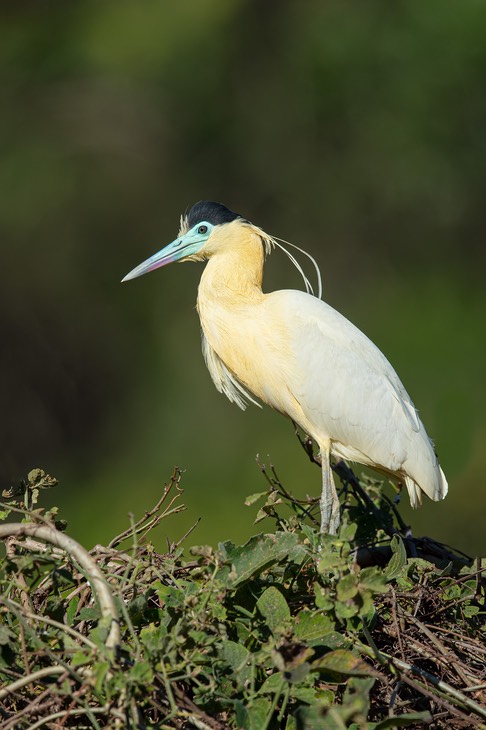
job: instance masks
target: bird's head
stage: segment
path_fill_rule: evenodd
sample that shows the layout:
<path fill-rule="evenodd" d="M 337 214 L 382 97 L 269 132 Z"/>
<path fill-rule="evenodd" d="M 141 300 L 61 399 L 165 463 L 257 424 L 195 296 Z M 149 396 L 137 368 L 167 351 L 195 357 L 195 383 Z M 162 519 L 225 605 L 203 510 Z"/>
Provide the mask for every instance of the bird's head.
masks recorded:
<path fill-rule="evenodd" d="M 249 250 L 263 262 L 263 257 L 276 247 L 283 251 L 301 275 L 308 293 L 314 294 L 313 288 L 302 267 L 286 246 L 290 246 L 309 258 L 316 270 L 318 283 L 317 295 L 320 299 L 322 292 L 321 277 L 318 265 L 311 255 L 294 244 L 272 237 L 240 215 L 220 203 L 208 201 L 200 201 L 193 206 L 186 215 L 181 217 L 179 234 L 177 238 L 131 271 L 124 277 L 123 282 L 136 278 L 167 264 L 179 261 L 202 261 L 232 247 L 240 247 L 240 253 L 248 254 Z"/>
<path fill-rule="evenodd" d="M 172 262 L 189 260 L 198 261 L 207 259 L 221 249 L 230 232 L 227 226 L 251 225 L 247 220 L 220 203 L 208 201 L 200 201 L 193 206 L 186 215 L 181 217 L 180 231 L 177 238 L 126 275 L 122 281 L 133 279 Z"/>

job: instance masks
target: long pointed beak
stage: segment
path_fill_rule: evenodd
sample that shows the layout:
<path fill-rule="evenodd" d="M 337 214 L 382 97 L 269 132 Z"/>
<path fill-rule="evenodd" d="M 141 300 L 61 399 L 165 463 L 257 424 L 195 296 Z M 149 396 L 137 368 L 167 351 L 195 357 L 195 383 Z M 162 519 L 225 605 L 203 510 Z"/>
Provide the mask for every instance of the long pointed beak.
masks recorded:
<path fill-rule="evenodd" d="M 141 276 L 167 264 L 177 261 L 187 255 L 190 244 L 185 240 L 183 236 L 173 241 L 158 252 L 140 264 L 127 274 L 121 281 L 124 282 Z"/>

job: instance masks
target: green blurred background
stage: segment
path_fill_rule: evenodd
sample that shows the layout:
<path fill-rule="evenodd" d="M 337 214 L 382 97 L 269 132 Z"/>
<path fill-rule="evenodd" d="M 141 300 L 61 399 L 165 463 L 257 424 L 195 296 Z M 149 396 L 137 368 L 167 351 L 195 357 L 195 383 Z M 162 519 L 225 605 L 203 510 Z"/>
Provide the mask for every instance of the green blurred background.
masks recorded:
<path fill-rule="evenodd" d="M 410 0 L 406 2 L 182 0 L 140 2 L 17 3 L 0 10 L 1 112 L 0 220 L 1 242 L 0 294 L 1 374 L 0 475 L 2 486 L 19 479 L 32 467 L 41 466 L 62 480 L 63 488 L 51 498 L 62 505 L 72 535 L 88 544 L 106 540 L 127 525 L 127 512 L 139 515 L 154 503 L 174 464 L 184 467 L 186 513 L 167 523 L 159 536 L 176 540 L 199 515 L 203 519 L 190 541 L 200 543 L 244 539 L 260 528 L 253 527 L 254 510 L 243 507 L 244 496 L 266 488 L 254 458 L 275 462 L 284 484 L 298 495 L 319 493 L 320 473 L 307 462 L 285 418 L 251 406 L 244 414 L 215 391 L 202 359 L 195 301 L 200 265 L 173 266 L 122 286 L 119 281 L 130 269 L 176 236 L 180 213 L 200 198 L 220 200 L 272 233 L 306 248 L 321 262 L 325 299 L 363 329 L 391 359 L 420 411 L 451 484 L 446 502 L 426 505 L 414 514 L 403 499 L 403 512 L 417 535 L 424 533 L 484 556 L 483 515 L 486 504 L 485 311 L 486 9 L 474 0 Z M 266 289 L 301 285 L 282 255 L 274 254 L 266 265 Z"/>

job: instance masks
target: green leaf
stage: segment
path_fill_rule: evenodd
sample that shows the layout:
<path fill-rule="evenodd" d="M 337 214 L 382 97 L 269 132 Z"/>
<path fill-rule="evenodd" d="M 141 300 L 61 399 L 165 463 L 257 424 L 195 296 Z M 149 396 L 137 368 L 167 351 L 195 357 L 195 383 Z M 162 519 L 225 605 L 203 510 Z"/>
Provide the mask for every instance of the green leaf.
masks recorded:
<path fill-rule="evenodd" d="M 367 718 L 370 708 L 370 699 L 369 694 L 375 682 L 375 677 L 361 677 L 353 676 L 348 680 L 342 701 L 343 707 L 353 716 L 359 714 Z M 361 730 L 361 726 L 353 722 L 349 727 L 357 730 Z"/>
<path fill-rule="evenodd" d="M 385 571 L 375 566 L 371 567 L 368 567 L 361 570 L 359 576 L 359 583 L 361 588 L 365 588 L 375 593 L 385 593 L 388 591 L 387 578 Z"/>
<path fill-rule="evenodd" d="M 99 620 L 101 616 L 100 612 L 98 608 L 90 607 L 83 607 L 79 612 L 77 619 L 79 621 L 88 621 Z"/>
<path fill-rule="evenodd" d="M 284 597 L 280 591 L 272 586 L 265 590 L 256 603 L 258 609 L 264 618 L 269 629 L 273 633 L 283 628 L 290 618 L 290 610 Z"/>
<path fill-rule="evenodd" d="M 392 539 L 391 544 L 392 556 L 387 566 L 384 571 L 384 573 L 388 581 L 395 580 L 402 572 L 407 563 L 407 555 L 403 541 L 399 535 L 395 534 Z"/>
<path fill-rule="evenodd" d="M 339 538 L 344 541 L 351 542 L 354 538 L 356 534 L 357 528 L 357 524 L 354 522 L 350 522 L 350 523 L 342 525 L 339 530 Z"/>
<path fill-rule="evenodd" d="M 251 506 L 252 505 L 260 499 L 266 496 L 267 496 L 268 492 L 266 491 L 264 492 L 260 492 L 252 494 L 246 497 L 244 504 L 247 506 Z"/>
<path fill-rule="evenodd" d="M 231 543 L 223 543 L 220 548 L 226 561 L 231 563 L 231 570 L 221 571 L 222 580 L 226 580 L 228 586 L 235 588 L 251 578 L 259 574 L 273 564 L 291 556 L 295 560 L 299 558 L 303 560 L 306 554 L 305 548 L 300 544 L 299 537 L 294 533 L 278 532 L 270 535 L 259 535 L 252 538 L 242 547 L 236 547 Z"/>
<path fill-rule="evenodd" d="M 243 645 L 225 638 L 221 643 L 221 649 L 220 656 L 223 661 L 230 666 L 239 683 L 243 685 L 251 679 L 252 668 L 249 663 L 250 653 Z"/>
<path fill-rule="evenodd" d="M 89 633 L 89 637 L 100 649 L 104 648 L 105 643 L 108 635 L 108 628 L 104 622 L 100 621 Z"/>
<path fill-rule="evenodd" d="M 480 612 L 480 607 L 475 605 L 465 605 L 463 608 L 463 613 L 466 618 L 469 618 L 476 615 Z"/>
<path fill-rule="evenodd" d="M 266 678 L 258 691 L 258 694 L 273 694 L 279 691 L 282 685 L 282 673 L 279 671 L 273 673 L 266 677 Z"/>
<path fill-rule="evenodd" d="M 317 540 L 319 536 L 319 532 L 315 528 L 303 523 L 300 527 L 303 534 L 308 539 L 311 544 L 314 544 Z"/>
<path fill-rule="evenodd" d="M 319 573 L 325 573 L 332 569 L 344 567 L 346 564 L 346 560 L 337 552 L 333 550 L 326 550 L 321 554 L 320 559 L 318 565 L 318 569 Z"/>
<path fill-rule="evenodd" d="M 145 595 L 137 595 L 133 600 L 128 603 L 127 608 L 130 618 L 134 625 L 140 625 L 144 617 L 144 613 L 147 608 L 147 599 Z"/>
<path fill-rule="evenodd" d="M 167 628 L 162 624 L 156 627 L 153 622 L 140 630 L 140 638 L 147 651 L 154 654 L 159 654 L 164 645 L 164 641 L 167 635 Z"/>
<path fill-rule="evenodd" d="M 385 730 L 389 728 L 392 729 L 396 727 L 405 727 L 411 725 L 424 724 L 429 724 L 433 719 L 430 713 L 426 711 L 422 712 L 414 712 L 391 717 L 388 718 L 380 722 L 373 726 L 373 730 Z"/>
<path fill-rule="evenodd" d="M 342 577 L 337 584 L 337 590 L 336 588 L 337 596 L 338 600 L 345 601 L 354 598 L 358 591 L 358 579 L 356 575 L 351 573 Z"/>
<path fill-rule="evenodd" d="M 324 635 L 332 632 L 335 627 L 334 621 L 327 616 L 319 613 L 314 613 L 304 610 L 299 612 L 296 618 L 294 634 L 297 639 L 304 641 L 312 645 L 319 645 Z"/>
<path fill-rule="evenodd" d="M 154 583 L 154 588 L 162 604 L 169 608 L 180 608 L 184 604 L 185 596 L 186 598 L 184 591 L 173 586 L 165 585 L 158 581 Z"/>
<path fill-rule="evenodd" d="M 359 657 L 350 651 L 342 649 L 329 652 L 321 658 L 311 663 L 311 667 L 312 671 L 326 672 L 335 675 L 346 676 L 367 676 L 374 675 L 374 669 Z"/>
<path fill-rule="evenodd" d="M 265 506 L 258 510 L 258 511 L 254 520 L 254 524 L 257 524 L 268 517 L 269 515 L 268 510 Z"/>
<path fill-rule="evenodd" d="M 295 684 L 299 684 L 304 681 L 309 674 L 310 670 L 310 666 L 309 662 L 305 661 L 298 665 L 294 668 L 287 670 L 285 676 L 289 683 Z M 313 652 L 309 650 L 309 653 L 313 653 Z"/>
<path fill-rule="evenodd" d="M 92 673 L 95 679 L 95 683 L 94 684 L 96 692 L 100 695 L 103 694 L 102 690 L 105 679 L 110 669 L 110 663 L 106 661 L 102 662 L 99 662 L 94 665 L 92 669 Z"/>
<path fill-rule="evenodd" d="M 242 644 L 229 640 L 223 640 L 221 643 L 221 649 L 220 656 L 231 668 L 235 672 L 240 671 L 242 667 L 244 667 L 250 657 L 250 653 Z"/>
<path fill-rule="evenodd" d="M 84 665 L 90 662 L 93 659 L 86 652 L 85 650 L 82 651 L 80 650 L 73 655 L 71 659 L 70 664 L 73 668 Z"/>
<path fill-rule="evenodd" d="M 257 697 L 251 704 L 245 705 L 240 701 L 234 702 L 237 726 L 239 730 L 260 730 L 264 727 L 267 727 L 267 723 L 272 707 L 271 700 L 261 697 Z"/>
<path fill-rule="evenodd" d="M 154 676 L 153 671 L 148 661 L 142 661 L 138 660 L 132 667 L 130 670 L 130 676 L 132 680 L 138 684 L 149 685 L 153 683 Z"/>
<path fill-rule="evenodd" d="M 341 601 L 335 603 L 335 613 L 338 618 L 345 619 L 355 616 L 359 613 L 360 608 L 359 604 L 355 601 L 351 599 L 345 602 Z"/>
<path fill-rule="evenodd" d="M 461 597 L 462 592 L 461 587 L 457 583 L 453 583 L 445 588 L 442 594 L 443 600 L 454 600 Z"/>
<path fill-rule="evenodd" d="M 296 720 L 292 715 L 288 715 L 284 730 L 297 730 Z"/>
<path fill-rule="evenodd" d="M 376 610 L 374 604 L 372 594 L 368 589 L 364 591 L 360 591 L 358 598 L 359 608 L 358 614 L 361 618 L 365 619 L 367 623 L 370 623 L 372 620 Z"/>
<path fill-rule="evenodd" d="M 333 610 L 335 602 L 333 596 L 320 585 L 316 582 L 314 585 L 315 602 L 317 607 L 325 611 L 329 611 Z"/>
<path fill-rule="evenodd" d="M 291 686 L 291 691 L 290 693 L 292 698 L 299 701 L 308 704 L 313 704 L 316 700 L 316 690 L 314 686 L 307 686 L 304 684 L 295 684 Z"/>
<path fill-rule="evenodd" d="M 9 629 L 6 625 L 0 624 L 0 645 L 3 646 L 9 645 L 10 641 L 17 639 L 15 633 Z"/>
<path fill-rule="evenodd" d="M 341 720 L 339 709 L 331 719 L 327 713 L 327 709 L 329 705 L 326 701 L 322 703 L 314 703 L 310 706 L 304 705 L 299 706 L 295 713 L 299 730 L 342 730 L 346 728 L 347 724 Z"/>
<path fill-rule="evenodd" d="M 323 636 L 320 641 L 319 644 L 327 647 L 333 650 L 337 649 L 341 649 L 350 647 L 352 643 L 350 639 L 342 633 L 337 631 L 331 631 Z"/>
<path fill-rule="evenodd" d="M 71 600 L 68 605 L 66 612 L 66 622 L 68 626 L 72 626 L 77 609 L 80 599 L 78 595 L 75 595 Z"/>

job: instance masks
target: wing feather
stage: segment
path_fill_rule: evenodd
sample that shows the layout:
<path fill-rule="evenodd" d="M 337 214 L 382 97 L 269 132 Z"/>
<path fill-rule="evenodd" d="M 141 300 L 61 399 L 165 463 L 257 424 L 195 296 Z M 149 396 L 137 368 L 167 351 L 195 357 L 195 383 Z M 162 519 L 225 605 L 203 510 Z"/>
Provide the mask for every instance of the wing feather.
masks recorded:
<path fill-rule="evenodd" d="M 302 292 L 273 292 L 268 298 L 270 307 L 289 323 L 292 340 L 290 349 L 294 354 L 294 367 L 290 370 L 292 381 L 289 388 L 295 395 L 309 423 L 314 424 L 314 438 L 330 439 L 336 453 L 346 458 L 408 477 L 407 483 L 413 502 L 418 501 L 416 484 L 434 499 L 441 498 L 447 487 L 438 463 L 433 447 L 411 399 L 391 364 L 369 338 L 338 312 L 325 303 Z"/>
<path fill-rule="evenodd" d="M 261 408 L 261 404 L 256 401 L 228 369 L 224 363 L 211 346 L 202 331 L 202 349 L 206 365 L 216 388 L 219 392 L 224 394 L 229 400 L 237 405 L 243 410 L 245 410 L 249 401 Z"/>

